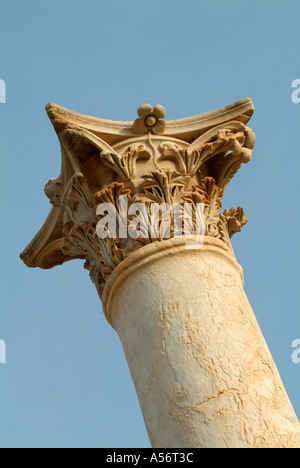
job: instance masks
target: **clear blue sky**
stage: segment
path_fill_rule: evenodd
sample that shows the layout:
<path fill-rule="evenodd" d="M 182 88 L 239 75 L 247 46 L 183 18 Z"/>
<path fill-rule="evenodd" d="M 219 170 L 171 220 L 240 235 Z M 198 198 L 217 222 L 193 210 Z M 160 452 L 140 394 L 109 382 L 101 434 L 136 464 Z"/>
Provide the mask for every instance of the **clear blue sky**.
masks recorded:
<path fill-rule="evenodd" d="M 250 222 L 233 242 L 236 255 L 245 272 L 245 288 L 296 411 L 300 417 L 300 365 L 291 363 L 292 341 L 300 338 L 299 293 L 299 170 L 300 105 L 291 103 L 292 81 L 300 77 L 299 44 L 300 2 L 288 0 L 233 1 L 173 0 L 0 0 L 0 76 L 7 84 L 7 104 L 0 104 L 1 198 L 1 242 L 0 337 L 7 343 L 7 365 L 0 365 L 0 447 L 150 447 L 133 385 L 118 337 L 105 320 L 96 291 L 81 261 L 74 261 L 49 271 L 29 270 L 17 257 L 40 228 L 51 207 L 43 191 L 46 181 L 60 174 L 60 151 L 58 141 L 44 110 L 49 101 L 81 113 L 115 120 L 135 120 L 137 107 L 142 103 L 161 104 L 167 108 L 167 119 L 186 117 L 218 108 L 248 96 L 253 99 L 257 111 L 250 124 L 258 137 L 252 162 L 241 170 L 228 188 L 224 201 L 224 209 L 242 204 Z"/>

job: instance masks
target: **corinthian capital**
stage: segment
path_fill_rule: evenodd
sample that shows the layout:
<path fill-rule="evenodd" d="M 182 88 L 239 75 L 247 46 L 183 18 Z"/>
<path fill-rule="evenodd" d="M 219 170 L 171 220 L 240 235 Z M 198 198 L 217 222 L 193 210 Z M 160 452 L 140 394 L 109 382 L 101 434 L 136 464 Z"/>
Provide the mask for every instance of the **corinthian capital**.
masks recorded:
<path fill-rule="evenodd" d="M 101 296 L 107 280 L 118 264 L 134 251 L 150 243 L 157 242 L 168 237 L 177 237 L 179 229 L 175 222 L 176 212 L 188 204 L 191 208 L 188 223 L 185 218 L 181 226 L 185 227 L 184 235 L 188 235 L 188 227 L 194 233 L 197 226 L 197 206 L 202 205 L 202 235 L 219 239 L 229 246 L 232 235 L 240 230 L 247 220 L 241 207 L 222 210 L 222 199 L 225 188 L 242 165 L 250 161 L 255 141 L 254 133 L 246 126 L 253 113 L 253 105 L 250 99 L 245 99 L 227 107 L 193 117 L 169 121 L 164 120 L 167 111 L 160 105 L 153 107 L 146 104 L 139 107 L 137 119 L 133 122 L 118 122 L 84 116 L 50 103 L 46 109 L 60 140 L 62 151 L 62 171 L 59 177 L 48 182 L 44 190 L 53 207 L 47 220 L 38 234 L 21 256 L 27 265 L 33 267 L 50 268 L 74 258 L 86 259 L 85 265 Z M 97 227 L 108 213 L 99 211 L 98 206 L 111 206 L 114 219 L 113 229 L 104 236 L 100 237 Z M 170 225 L 168 231 L 164 227 L 164 212 L 157 211 L 157 228 L 154 233 L 150 222 L 154 215 L 152 209 L 154 204 L 171 207 L 169 214 Z M 133 221 L 133 204 L 144 207 L 139 214 L 143 219 L 136 236 L 130 236 L 127 229 Z"/>

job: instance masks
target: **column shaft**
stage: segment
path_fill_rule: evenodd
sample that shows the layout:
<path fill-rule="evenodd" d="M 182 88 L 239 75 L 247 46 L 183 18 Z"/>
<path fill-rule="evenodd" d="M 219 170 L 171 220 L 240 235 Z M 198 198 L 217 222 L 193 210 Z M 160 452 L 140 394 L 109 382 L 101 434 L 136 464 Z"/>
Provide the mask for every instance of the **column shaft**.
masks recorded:
<path fill-rule="evenodd" d="M 151 442 L 154 447 L 248 448 L 275 447 L 300 447 L 299 425 L 277 370 L 249 303 L 244 292 L 242 270 L 225 244 L 212 238 L 206 238 L 205 245 L 201 248 L 194 250 L 187 247 L 183 240 L 175 239 L 150 245 L 134 253 L 116 268 L 104 291 L 103 304 L 108 318 L 119 334 L 136 389 Z"/>

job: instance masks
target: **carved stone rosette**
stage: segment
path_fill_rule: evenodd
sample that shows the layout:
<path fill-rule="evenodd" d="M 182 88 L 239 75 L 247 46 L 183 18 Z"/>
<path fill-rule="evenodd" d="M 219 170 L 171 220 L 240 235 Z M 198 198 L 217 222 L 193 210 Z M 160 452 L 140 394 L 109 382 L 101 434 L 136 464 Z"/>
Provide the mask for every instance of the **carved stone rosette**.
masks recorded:
<path fill-rule="evenodd" d="M 254 133 L 246 125 L 253 112 L 253 104 L 248 98 L 230 106 L 192 118 L 169 121 L 163 120 L 166 114 L 162 106 L 141 105 L 138 111 L 139 118 L 134 122 L 115 122 L 83 116 L 51 104 L 46 108 L 60 140 L 62 149 L 62 172 L 59 178 L 50 180 L 44 190 L 53 206 L 53 210 L 39 234 L 23 253 L 22 258 L 28 266 L 49 268 L 75 258 L 86 259 L 85 265 L 101 297 L 107 280 L 116 267 L 135 250 L 149 244 L 166 238 L 162 214 L 158 213 L 159 230 L 154 238 L 150 228 L 151 207 L 153 203 L 182 207 L 188 202 L 192 207 L 190 227 L 195 233 L 197 204 L 203 204 L 204 222 L 204 235 L 222 240 L 230 247 L 230 238 L 246 224 L 247 220 L 241 207 L 222 211 L 222 199 L 225 188 L 242 165 L 250 161 L 255 141 Z M 123 222 L 124 218 L 131 222 L 130 208 L 133 203 L 142 203 L 146 208 L 143 236 L 118 238 L 119 221 Z M 96 214 L 97 206 L 102 203 L 110 203 L 115 207 L 117 235 L 100 238 L 96 233 L 97 224 L 101 217 Z M 174 211 L 171 210 L 171 227 L 168 236 L 172 238 L 178 235 L 174 221 Z M 120 206 L 120 200 L 126 196 L 127 203 Z"/>

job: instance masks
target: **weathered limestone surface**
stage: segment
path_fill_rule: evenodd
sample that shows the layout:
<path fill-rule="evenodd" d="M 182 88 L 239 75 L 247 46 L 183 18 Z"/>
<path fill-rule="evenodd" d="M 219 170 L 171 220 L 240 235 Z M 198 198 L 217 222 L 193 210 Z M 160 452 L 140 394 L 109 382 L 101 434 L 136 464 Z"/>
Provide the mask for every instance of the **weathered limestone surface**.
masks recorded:
<path fill-rule="evenodd" d="M 203 247 L 195 250 L 186 248 L 186 244 L 177 238 L 150 245 L 134 253 L 116 268 L 105 289 L 103 303 L 108 317 L 120 336 L 136 388 L 150 439 L 153 447 L 195 447 L 224 448 L 299 447 L 299 425 L 277 370 L 243 289 L 243 278 L 242 271 L 230 250 L 217 239 L 207 238 Z"/>
<path fill-rule="evenodd" d="M 51 268 L 74 258 L 86 259 L 85 264 L 102 300 L 105 315 L 120 337 L 135 385 L 151 442 L 156 447 L 300 447 L 300 426 L 244 291 L 242 268 L 237 264 L 230 242 L 231 236 L 240 230 L 247 221 L 242 207 L 222 211 L 222 199 L 225 188 L 242 165 L 250 161 L 255 141 L 254 133 L 246 126 L 253 112 L 251 99 L 245 99 L 227 107 L 186 119 L 165 121 L 166 110 L 161 106 L 141 105 L 135 122 L 116 122 L 84 116 L 52 104 L 47 106 L 47 111 L 60 140 L 62 151 L 62 173 L 57 179 L 51 179 L 44 189 L 54 207 L 41 230 L 20 257 L 31 267 Z M 165 213 L 157 213 L 158 232 L 154 233 L 150 226 L 153 205 L 162 203 L 172 206 L 170 233 L 166 236 Z M 134 218 L 132 210 L 135 203 L 141 203 L 143 223 L 138 237 L 122 236 L 119 229 L 130 227 Z M 108 227 L 106 239 L 99 237 L 99 226 L 105 216 L 97 207 L 108 202 L 116 216 L 115 228 Z M 193 209 L 184 220 L 184 237 L 179 235 L 176 214 L 187 202 Z M 201 204 L 201 236 L 193 236 L 198 226 L 197 209 Z"/>

